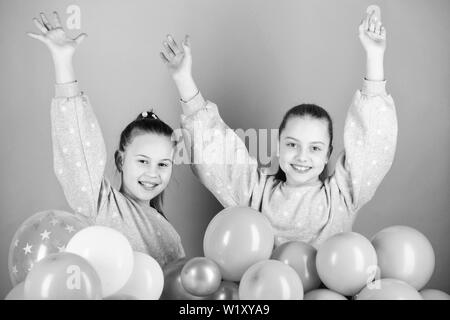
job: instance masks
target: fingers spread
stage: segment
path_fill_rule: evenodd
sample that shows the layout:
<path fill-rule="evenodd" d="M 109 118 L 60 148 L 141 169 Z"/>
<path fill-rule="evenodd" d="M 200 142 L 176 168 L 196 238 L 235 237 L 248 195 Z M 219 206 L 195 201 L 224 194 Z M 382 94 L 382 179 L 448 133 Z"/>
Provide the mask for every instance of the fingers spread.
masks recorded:
<path fill-rule="evenodd" d="M 190 47 L 191 43 L 190 45 L 190 39 L 189 35 L 185 35 L 185 38 L 183 42 L 182 41 L 183 49 L 186 51 L 190 51 L 191 48 Z"/>
<path fill-rule="evenodd" d="M 62 27 L 61 21 L 59 16 L 57 12 L 55 11 L 54 10 L 53 15 L 54 15 L 55 27 Z"/>
<path fill-rule="evenodd" d="M 40 34 L 36 34 L 29 32 L 25 34 L 28 34 L 26 35 L 34 39 L 36 39 L 40 41 L 45 42 L 45 38 L 44 36 Z"/>
<path fill-rule="evenodd" d="M 175 41 L 171 35 L 167 35 L 168 42 L 167 40 L 168 45 L 171 50 L 175 55 L 181 52 L 181 51 Z"/>
<path fill-rule="evenodd" d="M 168 64 L 170 62 L 168 58 L 167 58 L 163 52 L 160 52 L 160 56 L 164 63 Z"/>
<path fill-rule="evenodd" d="M 73 40 L 79 45 L 87 36 L 87 34 L 83 33 L 79 35 Z"/>
<path fill-rule="evenodd" d="M 52 28 L 52 26 L 49 22 L 44 13 L 40 13 L 40 16 L 43 24 L 47 30 L 51 30 Z"/>
<path fill-rule="evenodd" d="M 44 27 L 40 21 L 36 18 L 33 18 L 33 21 L 37 28 L 44 34 L 46 34 L 48 31 L 48 29 Z"/>
<path fill-rule="evenodd" d="M 163 45 L 166 50 L 166 54 L 169 58 L 173 58 L 175 56 L 175 52 L 173 50 L 165 40 L 163 43 Z"/>

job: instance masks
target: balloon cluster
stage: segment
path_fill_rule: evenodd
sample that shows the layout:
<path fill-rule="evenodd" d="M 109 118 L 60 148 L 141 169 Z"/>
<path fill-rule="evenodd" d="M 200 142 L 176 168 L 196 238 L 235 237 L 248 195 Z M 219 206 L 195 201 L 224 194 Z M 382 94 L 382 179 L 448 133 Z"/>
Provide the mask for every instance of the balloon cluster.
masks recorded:
<path fill-rule="evenodd" d="M 9 269 L 12 282 L 14 287 L 5 299 L 26 300 L 98 300 L 103 299 L 107 300 L 140 299 L 155 300 L 160 298 L 164 283 L 163 272 L 157 261 L 147 254 L 133 251 L 131 246 L 126 237 L 116 230 L 101 226 L 92 226 L 86 218 L 66 212 L 53 210 L 38 213 L 26 220 L 14 235 L 9 254 Z"/>
<path fill-rule="evenodd" d="M 203 245 L 205 257 L 188 258 L 181 259 L 164 268 L 165 283 L 161 298 L 165 299 L 266 300 L 264 299 L 317 300 L 434 299 L 450 299 L 449 295 L 443 291 L 431 289 L 423 289 L 433 274 L 435 263 L 434 251 L 428 239 L 420 232 L 412 228 L 404 226 L 394 226 L 381 230 L 370 241 L 359 233 L 347 232 L 334 235 L 321 244 L 317 249 L 309 244 L 298 241 L 291 241 L 274 248 L 274 235 L 269 221 L 258 211 L 245 207 L 234 207 L 223 210 L 214 217 L 206 229 Z"/>
<path fill-rule="evenodd" d="M 154 258 L 144 253 L 134 252 L 126 237 L 116 230 L 101 226 L 92 226 L 86 218 L 61 211 L 48 211 L 37 213 L 23 223 L 14 236 L 10 249 L 9 260 L 9 271 L 14 288 L 5 299 L 101 299 L 108 300 L 167 299 L 202 300 L 303 300 L 450 299 L 449 295 L 443 291 L 432 289 L 424 289 L 434 272 L 435 258 L 433 249 L 427 238 L 417 230 L 404 226 L 394 226 L 381 230 L 370 240 L 355 232 L 347 232 L 334 235 L 322 243 L 317 249 L 309 244 L 298 241 L 287 242 L 275 248 L 273 228 L 267 218 L 257 211 L 247 207 L 234 207 L 222 210 L 209 223 L 203 241 L 204 257 L 182 258 L 167 265 L 162 269 Z"/>

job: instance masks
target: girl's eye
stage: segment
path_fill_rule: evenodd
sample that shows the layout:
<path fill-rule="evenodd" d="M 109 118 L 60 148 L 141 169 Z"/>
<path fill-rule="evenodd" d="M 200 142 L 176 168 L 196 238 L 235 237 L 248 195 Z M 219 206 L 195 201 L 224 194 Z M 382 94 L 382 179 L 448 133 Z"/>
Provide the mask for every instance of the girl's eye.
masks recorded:
<path fill-rule="evenodd" d="M 159 166 L 163 167 L 167 167 L 170 166 L 166 163 L 160 163 Z"/>
<path fill-rule="evenodd" d="M 312 147 L 313 151 L 319 151 L 322 149 L 320 147 L 314 146 Z"/>
<path fill-rule="evenodd" d="M 293 148 L 296 146 L 295 143 L 289 142 L 285 145 L 288 147 Z"/>
<path fill-rule="evenodd" d="M 144 164 L 148 164 L 148 161 L 146 160 L 141 159 L 139 160 L 138 161 L 138 162 Z"/>

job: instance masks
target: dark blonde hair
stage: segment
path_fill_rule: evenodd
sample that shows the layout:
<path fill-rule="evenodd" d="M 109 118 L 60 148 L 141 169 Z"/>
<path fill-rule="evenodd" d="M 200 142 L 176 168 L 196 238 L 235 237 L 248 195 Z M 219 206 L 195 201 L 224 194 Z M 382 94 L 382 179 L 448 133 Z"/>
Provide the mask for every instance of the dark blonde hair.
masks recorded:
<path fill-rule="evenodd" d="M 122 165 L 123 161 L 122 157 L 127 147 L 132 141 L 135 136 L 144 133 L 151 133 L 171 138 L 173 133 L 173 129 L 159 118 L 156 114 L 151 111 L 140 113 L 135 120 L 128 124 L 122 132 L 120 136 L 119 146 L 114 155 L 116 168 L 122 174 Z M 164 191 L 150 201 L 150 206 L 157 210 L 166 219 L 162 209 L 163 203 Z M 176 140 L 172 143 L 176 146 Z"/>

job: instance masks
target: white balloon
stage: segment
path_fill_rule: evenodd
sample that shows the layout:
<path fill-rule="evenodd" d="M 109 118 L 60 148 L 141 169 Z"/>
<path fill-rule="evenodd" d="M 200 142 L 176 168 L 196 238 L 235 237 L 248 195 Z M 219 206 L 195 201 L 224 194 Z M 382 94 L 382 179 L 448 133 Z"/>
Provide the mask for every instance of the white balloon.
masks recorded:
<path fill-rule="evenodd" d="M 76 233 L 68 243 L 65 251 L 80 255 L 88 261 L 94 268 L 97 272 L 101 280 L 102 286 L 102 296 L 106 297 L 116 293 L 126 284 L 132 274 L 134 263 L 133 250 L 127 238 L 118 231 L 104 226 L 90 226 Z"/>
<path fill-rule="evenodd" d="M 24 295 L 24 286 L 25 280 L 17 285 L 9 292 L 5 298 L 5 300 L 25 300 Z"/>
<path fill-rule="evenodd" d="M 134 252 L 134 267 L 131 276 L 126 284 L 117 294 L 124 295 L 128 295 L 134 297 L 139 300 L 158 300 L 162 293 L 164 285 L 164 277 L 162 269 L 156 260 L 149 255 L 139 252 Z"/>

